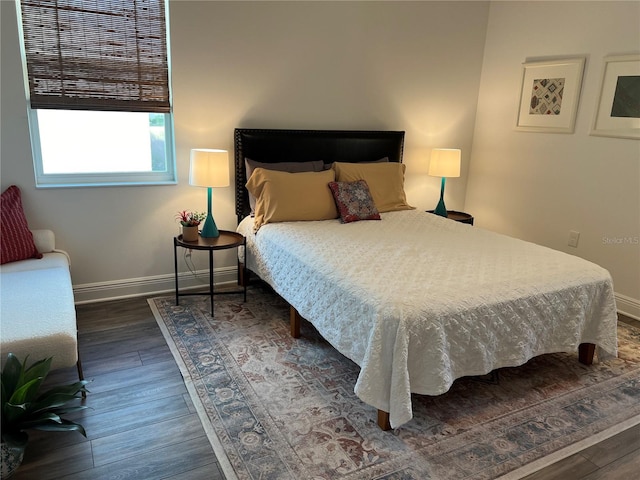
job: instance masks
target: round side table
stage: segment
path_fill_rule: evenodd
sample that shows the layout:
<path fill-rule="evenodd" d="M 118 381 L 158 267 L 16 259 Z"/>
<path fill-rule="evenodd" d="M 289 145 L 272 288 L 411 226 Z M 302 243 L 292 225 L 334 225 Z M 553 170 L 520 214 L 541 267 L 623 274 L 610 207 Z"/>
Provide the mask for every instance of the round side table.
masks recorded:
<path fill-rule="evenodd" d="M 179 292 L 178 275 L 178 263 L 177 248 L 181 247 L 186 249 L 208 251 L 209 253 L 209 293 L 211 304 L 211 316 L 214 316 L 214 284 L 213 279 L 214 275 L 213 260 L 213 251 L 240 247 L 242 245 L 246 256 L 246 240 L 244 236 L 236 232 L 223 230 L 219 230 L 219 237 L 205 238 L 199 235 L 197 240 L 192 242 L 183 240 L 182 235 L 175 237 L 173 241 L 174 251 L 174 262 L 175 284 L 176 305 L 179 305 L 179 297 L 190 295 L 202 295 L 202 293 L 196 292 Z M 245 302 L 247 289 L 245 284 L 242 291 L 226 292 L 223 293 L 243 293 Z M 243 262 L 243 269 L 244 265 L 247 262 Z"/>
<path fill-rule="evenodd" d="M 447 218 L 462 223 L 473 225 L 474 221 L 474 217 L 468 213 L 457 211 L 451 210 L 447 210 Z M 428 210 L 427 212 L 433 214 L 435 210 Z"/>

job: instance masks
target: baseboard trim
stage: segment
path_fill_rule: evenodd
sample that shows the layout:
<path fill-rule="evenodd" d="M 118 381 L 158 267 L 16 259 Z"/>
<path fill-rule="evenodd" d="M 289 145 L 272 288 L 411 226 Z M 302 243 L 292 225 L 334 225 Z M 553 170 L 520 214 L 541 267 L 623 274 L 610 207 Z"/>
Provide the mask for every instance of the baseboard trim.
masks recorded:
<path fill-rule="evenodd" d="M 640 300 L 636 299 L 620 294 L 615 294 L 616 305 L 618 312 L 635 319 L 636 320 L 640 320 Z"/>
<path fill-rule="evenodd" d="M 73 285 L 75 303 L 79 305 L 104 301 L 144 296 L 158 295 L 175 292 L 175 278 L 174 273 L 154 276 L 143 277 L 85 284 Z M 209 283 L 209 270 L 200 270 L 195 272 L 178 273 L 180 291 L 201 288 L 207 288 Z M 214 269 L 214 285 L 237 283 L 237 267 L 223 267 Z"/>

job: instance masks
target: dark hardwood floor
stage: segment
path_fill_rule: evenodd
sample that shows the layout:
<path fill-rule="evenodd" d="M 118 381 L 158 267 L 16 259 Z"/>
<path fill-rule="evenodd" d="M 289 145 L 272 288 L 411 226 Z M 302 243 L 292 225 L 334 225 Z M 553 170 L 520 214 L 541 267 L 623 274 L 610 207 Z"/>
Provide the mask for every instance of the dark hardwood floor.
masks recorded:
<path fill-rule="evenodd" d="M 73 416 L 86 428 L 88 439 L 76 432 L 62 433 L 32 432 L 23 463 L 14 478 L 18 480 L 35 479 L 42 480 L 63 478 L 68 480 L 137 479 L 216 480 L 224 477 L 190 399 L 178 368 L 144 297 L 131 299 L 77 306 L 80 350 L 85 378 L 91 381 L 86 404 L 91 408 Z M 67 383 L 77 380 L 76 368 L 53 371 L 47 381 L 52 384 Z"/>
<path fill-rule="evenodd" d="M 109 479 L 127 480 L 160 479 L 189 480 L 208 480 L 225 479 L 193 407 L 180 373 L 144 297 L 77 306 L 80 349 L 86 378 L 92 380 L 86 404 L 91 408 L 72 417 L 86 427 L 88 439 L 75 432 L 61 433 L 31 432 L 23 464 L 14 476 L 15 480 L 38 479 L 98 480 Z M 640 426 L 636 426 L 525 478 L 532 480 L 558 479 L 567 480 L 625 479 L 634 478 L 640 468 Z M 51 384 L 68 383 L 78 378 L 75 368 L 53 371 L 47 382 Z"/>

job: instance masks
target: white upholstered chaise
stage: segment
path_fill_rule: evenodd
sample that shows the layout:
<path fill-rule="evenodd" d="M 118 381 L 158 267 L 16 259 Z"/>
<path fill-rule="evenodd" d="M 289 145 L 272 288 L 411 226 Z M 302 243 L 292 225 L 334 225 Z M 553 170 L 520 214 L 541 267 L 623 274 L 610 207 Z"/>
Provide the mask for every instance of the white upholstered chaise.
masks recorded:
<path fill-rule="evenodd" d="M 29 363 L 52 356 L 52 369 L 67 367 L 77 365 L 80 378 L 83 377 L 78 351 L 76 314 L 70 272 L 70 262 L 66 252 L 55 249 L 55 236 L 51 230 L 32 230 L 34 241 L 39 252 L 43 253 L 43 258 L 39 259 L 32 258 L 4 264 L 0 266 L 0 334 L 2 359 L 3 363 L 8 353 L 13 353 L 22 361 L 29 355 Z"/>

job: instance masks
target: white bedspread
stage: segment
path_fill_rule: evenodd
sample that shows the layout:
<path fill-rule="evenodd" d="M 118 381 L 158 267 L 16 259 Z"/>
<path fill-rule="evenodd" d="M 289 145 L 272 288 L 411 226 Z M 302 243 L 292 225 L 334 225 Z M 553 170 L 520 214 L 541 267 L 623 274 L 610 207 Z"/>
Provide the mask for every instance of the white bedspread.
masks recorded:
<path fill-rule="evenodd" d="M 264 225 L 254 236 L 251 217 L 243 220 L 237 230 L 247 237 L 247 266 L 267 282 L 327 339 L 336 349 L 362 367 L 354 391 L 365 402 L 389 413 L 392 428 L 412 419 L 411 392 L 436 396 L 447 391 L 457 377 L 486 374 L 495 368 L 521 365 L 531 358 L 548 352 L 575 352 L 580 343 L 596 343 L 599 358 L 617 355 L 616 312 L 612 281 L 607 270 L 578 257 L 415 210 L 384 213 L 381 221 L 364 221 L 341 225 L 338 220 L 311 222 L 290 222 Z"/>

